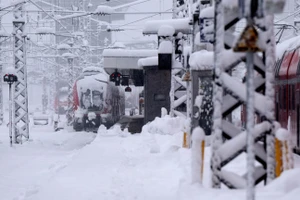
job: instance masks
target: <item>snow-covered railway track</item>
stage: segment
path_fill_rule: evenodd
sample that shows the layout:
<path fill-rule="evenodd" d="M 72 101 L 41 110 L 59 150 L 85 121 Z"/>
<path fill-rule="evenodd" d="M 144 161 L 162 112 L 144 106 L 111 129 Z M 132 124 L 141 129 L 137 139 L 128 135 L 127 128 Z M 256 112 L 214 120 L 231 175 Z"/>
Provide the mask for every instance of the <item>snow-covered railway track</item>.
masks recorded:
<path fill-rule="evenodd" d="M 11 199 L 16 199 L 18 200 L 25 199 L 38 192 L 39 188 L 58 174 L 61 170 L 65 168 L 68 164 L 82 149 L 93 141 L 96 135 L 94 133 L 78 132 L 69 132 L 65 130 L 58 132 L 54 132 L 40 129 L 34 129 L 31 134 L 32 140 L 21 145 L 15 145 L 11 149 L 7 139 L 6 128 L 1 127 L 0 138 L 1 142 L 0 147 L 0 199 L 10 200 Z"/>

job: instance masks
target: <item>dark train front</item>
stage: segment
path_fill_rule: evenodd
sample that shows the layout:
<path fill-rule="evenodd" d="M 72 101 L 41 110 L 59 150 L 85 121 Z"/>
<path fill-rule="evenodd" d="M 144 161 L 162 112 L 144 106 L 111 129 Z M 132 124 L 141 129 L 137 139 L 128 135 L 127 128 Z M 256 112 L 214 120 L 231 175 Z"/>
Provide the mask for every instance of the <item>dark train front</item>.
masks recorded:
<path fill-rule="evenodd" d="M 80 77 L 76 81 L 73 88 L 74 102 L 74 120 L 73 127 L 75 131 L 91 131 L 96 132 L 101 124 L 105 125 L 108 128 L 117 122 L 125 113 L 125 100 L 124 91 L 117 87 L 111 82 L 109 82 L 109 76 L 102 69 L 96 68 L 91 67 L 84 70 Z"/>

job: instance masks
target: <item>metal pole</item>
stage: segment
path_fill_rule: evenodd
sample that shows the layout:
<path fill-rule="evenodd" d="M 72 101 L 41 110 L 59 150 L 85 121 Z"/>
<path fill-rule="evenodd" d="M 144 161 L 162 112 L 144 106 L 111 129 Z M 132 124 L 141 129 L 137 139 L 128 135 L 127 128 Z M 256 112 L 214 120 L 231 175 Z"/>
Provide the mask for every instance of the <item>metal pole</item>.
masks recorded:
<path fill-rule="evenodd" d="M 247 56 L 246 54 L 247 60 L 247 112 L 247 128 L 246 126 L 247 132 L 247 184 L 247 200 L 254 200 L 255 198 L 255 190 L 254 185 L 255 187 L 254 178 L 254 169 L 255 171 L 254 161 L 255 157 L 254 156 L 254 139 L 253 135 L 254 121 L 254 82 L 254 71 L 253 67 L 254 53 L 252 52 L 247 52 Z"/>
<path fill-rule="evenodd" d="M 2 125 L 3 121 L 3 93 L 2 80 L 1 78 L 0 85 L 0 125 Z M 3 72 L 2 57 L 2 53 L 1 44 L 0 47 L 0 76 L 3 77 Z M 2 20 L 0 16 L 0 31 L 2 26 Z M 0 4 L 1 4 L 1 0 L 0 0 Z"/>
<path fill-rule="evenodd" d="M 29 129 L 28 106 L 27 77 L 26 54 L 26 35 L 24 31 L 25 27 L 24 12 L 24 3 L 19 3 L 21 4 L 16 5 L 14 9 L 14 15 L 15 19 L 13 21 L 14 48 L 13 53 L 14 51 L 14 67 L 18 76 L 18 80 L 15 85 L 14 90 L 15 90 L 14 95 L 14 104 L 13 108 L 14 112 L 14 125 L 15 141 L 13 142 L 19 143 L 18 139 L 22 142 L 22 136 L 29 140 Z"/>
<path fill-rule="evenodd" d="M 220 188 L 221 186 L 220 173 L 221 175 L 221 159 L 217 152 L 222 144 L 222 115 L 223 93 L 223 86 L 222 88 L 223 82 L 221 76 L 224 71 L 223 66 L 222 53 L 224 49 L 224 9 L 222 4 L 222 0 L 215 0 L 215 28 L 214 61 L 214 71 L 215 75 L 214 84 L 214 91 L 213 95 L 214 111 L 213 110 L 214 118 L 213 128 L 212 139 L 213 137 L 212 146 L 212 156 L 211 160 L 212 178 L 212 188 Z"/>
<path fill-rule="evenodd" d="M 265 95 L 267 96 L 270 106 L 271 104 L 271 109 L 269 112 L 270 116 L 267 116 L 268 120 L 275 121 L 275 105 L 274 101 L 275 97 L 274 82 L 274 69 L 276 57 L 275 54 L 275 46 L 274 27 L 268 25 L 273 23 L 274 17 L 275 16 L 271 15 L 266 17 L 266 25 L 268 29 L 269 39 L 270 37 L 270 42 L 266 50 L 266 91 Z M 267 142 L 266 140 L 267 146 L 267 184 L 269 184 L 274 178 L 275 180 L 275 134 L 273 129 L 268 135 L 267 133 Z"/>
<path fill-rule="evenodd" d="M 13 102 L 12 101 L 12 89 L 11 85 L 13 84 L 9 83 L 9 130 L 10 144 L 11 148 L 12 146 L 12 135 L 13 123 L 12 116 L 13 112 L 12 107 Z"/>
<path fill-rule="evenodd" d="M 71 57 L 69 58 L 68 59 L 68 79 L 69 77 L 68 84 L 68 101 L 67 118 L 67 123 L 69 126 L 72 125 L 73 121 L 73 90 L 72 92 L 74 81 L 74 74 L 73 76 L 74 70 L 74 59 L 75 58 Z"/>

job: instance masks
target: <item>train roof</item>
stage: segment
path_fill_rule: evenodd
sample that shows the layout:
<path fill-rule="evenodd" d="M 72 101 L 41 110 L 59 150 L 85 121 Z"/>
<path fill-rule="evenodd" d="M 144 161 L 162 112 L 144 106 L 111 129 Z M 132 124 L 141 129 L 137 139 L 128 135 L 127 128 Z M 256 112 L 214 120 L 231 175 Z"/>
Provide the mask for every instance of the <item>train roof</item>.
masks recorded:
<path fill-rule="evenodd" d="M 297 37 L 293 37 L 278 44 L 277 43 L 276 50 L 276 60 L 281 59 L 284 54 L 287 51 L 298 48 L 299 46 L 300 48 L 300 36 L 295 36 Z"/>
<path fill-rule="evenodd" d="M 77 80 L 77 85 L 78 91 L 86 91 L 87 89 L 96 90 L 103 90 L 103 84 L 108 84 L 109 80 L 109 78 L 108 74 L 104 72 L 105 73 L 98 73 L 90 75 L 81 76 L 81 78 Z"/>

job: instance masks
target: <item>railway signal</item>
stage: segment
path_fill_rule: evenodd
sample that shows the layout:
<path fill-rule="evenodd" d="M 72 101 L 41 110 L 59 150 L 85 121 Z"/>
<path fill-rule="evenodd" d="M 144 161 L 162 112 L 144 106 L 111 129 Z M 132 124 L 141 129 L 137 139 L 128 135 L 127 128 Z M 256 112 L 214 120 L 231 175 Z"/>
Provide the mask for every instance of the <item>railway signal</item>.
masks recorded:
<path fill-rule="evenodd" d="M 122 74 L 117 71 L 116 71 L 110 75 L 110 81 L 115 82 L 115 85 L 118 86 L 119 86 L 122 79 Z"/>
<path fill-rule="evenodd" d="M 16 75 L 12 74 L 5 74 L 3 78 L 5 83 L 6 81 L 9 85 L 9 132 L 10 142 L 10 146 L 12 146 L 12 133 L 13 123 L 12 116 L 13 112 L 12 107 L 13 102 L 12 101 L 12 87 L 11 87 L 13 83 L 17 82 L 18 81 L 18 77 Z"/>

